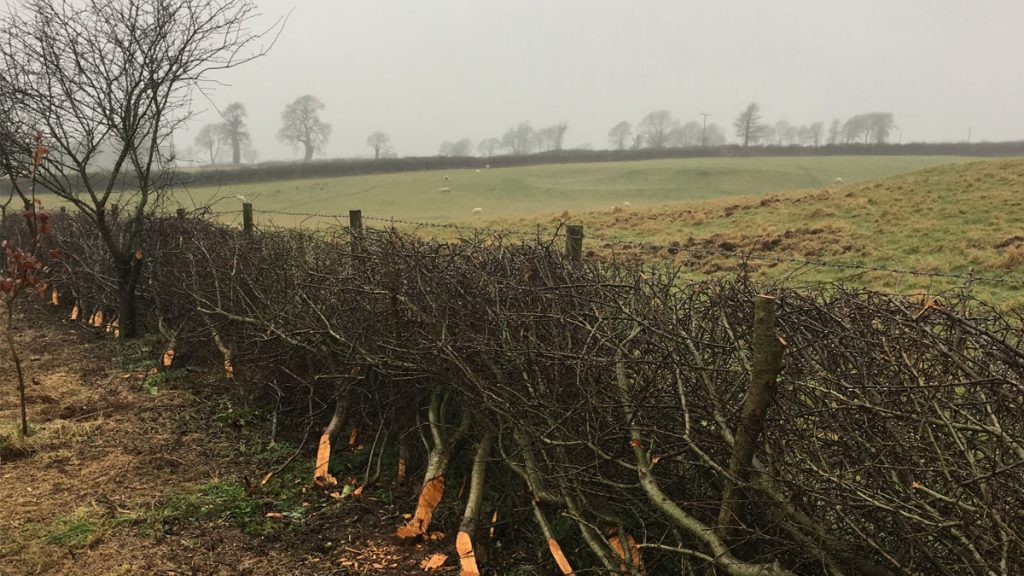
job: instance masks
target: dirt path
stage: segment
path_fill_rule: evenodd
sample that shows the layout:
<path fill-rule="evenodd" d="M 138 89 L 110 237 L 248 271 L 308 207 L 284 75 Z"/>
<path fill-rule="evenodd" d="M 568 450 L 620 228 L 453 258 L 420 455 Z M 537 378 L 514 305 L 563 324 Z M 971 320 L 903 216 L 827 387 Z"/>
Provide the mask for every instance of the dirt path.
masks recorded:
<path fill-rule="evenodd" d="M 373 498 L 357 500 L 332 498 L 307 486 L 313 466 L 304 452 L 261 488 L 258 479 L 287 460 L 294 448 L 270 444 L 264 434 L 247 429 L 249 414 L 218 393 L 215 377 L 184 370 L 146 379 L 146 372 L 161 352 L 143 343 L 121 344 L 80 325 L 58 322 L 49 311 L 32 311 L 17 336 L 27 366 L 29 415 L 35 433 L 25 442 L 13 437 L 18 423 L 15 376 L 7 350 L 0 352 L 0 576 L 38 574 L 106 575 L 123 574 L 195 575 L 330 574 L 417 574 L 419 562 L 445 545 L 399 546 L 389 536 L 401 519 L 398 508 Z"/>

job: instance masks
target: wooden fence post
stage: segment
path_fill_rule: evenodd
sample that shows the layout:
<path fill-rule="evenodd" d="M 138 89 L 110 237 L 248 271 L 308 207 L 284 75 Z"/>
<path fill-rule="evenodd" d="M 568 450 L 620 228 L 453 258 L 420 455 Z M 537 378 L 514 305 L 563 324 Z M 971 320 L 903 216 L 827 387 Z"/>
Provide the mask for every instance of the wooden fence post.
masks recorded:
<path fill-rule="evenodd" d="M 351 239 L 351 249 L 353 255 L 357 254 L 362 251 L 362 241 L 363 227 L 361 210 L 350 210 L 349 212 Z"/>
<path fill-rule="evenodd" d="M 569 260 L 576 262 L 582 262 L 582 247 L 584 235 L 584 229 L 582 225 L 567 225 L 566 230 L 566 254 Z"/>
<path fill-rule="evenodd" d="M 253 207 L 252 203 L 246 202 L 243 205 L 243 230 L 246 235 L 251 235 L 253 231 Z"/>
<path fill-rule="evenodd" d="M 186 212 L 184 208 L 178 208 L 176 211 L 176 216 L 179 221 L 184 221 L 186 218 Z"/>

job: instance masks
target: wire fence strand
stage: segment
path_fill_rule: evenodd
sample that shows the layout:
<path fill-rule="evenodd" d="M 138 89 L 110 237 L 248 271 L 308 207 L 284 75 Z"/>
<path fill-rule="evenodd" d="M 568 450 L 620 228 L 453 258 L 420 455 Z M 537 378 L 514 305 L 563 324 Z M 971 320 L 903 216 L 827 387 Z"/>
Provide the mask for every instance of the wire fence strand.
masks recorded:
<path fill-rule="evenodd" d="M 601 235 L 585 232 L 585 238 L 603 243 L 607 247 L 623 250 L 648 250 L 654 252 L 666 251 L 673 255 L 680 253 L 703 257 L 717 256 L 745 261 L 758 261 L 776 264 L 788 264 L 821 269 L 829 269 L 863 273 L 872 272 L 906 276 L 955 280 L 965 283 L 979 282 L 988 284 L 1024 287 L 1024 278 L 976 274 L 972 271 L 965 274 L 950 272 L 919 270 L 896 264 L 872 264 L 815 258 L 784 257 L 747 250 L 685 246 L 680 243 L 663 244 L 640 241 L 620 240 Z M 556 239 L 564 236 L 559 229 L 549 235 L 540 234 L 539 230 L 530 231 L 446 222 L 428 222 L 397 218 L 362 215 L 363 221 L 430 229 L 472 232 L 526 238 Z M 253 210 L 258 214 L 306 218 L 321 218 L 347 222 L 347 214 L 270 210 Z M 241 210 L 223 210 L 210 213 L 222 216 L 241 214 Z"/>

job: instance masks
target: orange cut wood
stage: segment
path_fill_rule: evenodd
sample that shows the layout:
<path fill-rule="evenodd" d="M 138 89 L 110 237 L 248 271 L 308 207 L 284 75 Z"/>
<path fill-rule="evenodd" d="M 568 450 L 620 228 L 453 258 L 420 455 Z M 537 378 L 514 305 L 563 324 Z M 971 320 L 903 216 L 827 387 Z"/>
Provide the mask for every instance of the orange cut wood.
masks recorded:
<path fill-rule="evenodd" d="M 353 450 L 356 448 L 358 437 L 358 428 L 353 426 L 350 431 L 350 435 L 348 445 L 348 450 Z"/>
<path fill-rule="evenodd" d="M 103 327 L 103 316 L 104 318 L 103 311 L 99 310 L 94 314 L 93 321 L 93 327 Z"/>
<path fill-rule="evenodd" d="M 53 289 L 51 295 L 51 303 L 54 305 L 59 305 L 60 301 L 60 297 L 59 292 L 55 289 Z"/>
<path fill-rule="evenodd" d="M 491 522 L 491 526 L 489 530 L 489 534 L 490 540 L 494 538 L 495 531 L 495 527 L 498 522 L 499 514 L 497 509 L 493 512 Z"/>
<path fill-rule="evenodd" d="M 640 576 L 646 576 L 646 572 L 644 566 L 641 556 L 641 550 L 633 538 L 627 534 L 626 539 L 627 544 L 630 554 L 630 559 L 634 568 Z M 609 538 L 609 543 L 615 552 L 622 558 L 626 558 L 625 552 L 622 545 L 619 537 L 616 535 Z M 624 572 L 628 572 L 628 566 L 624 563 L 620 563 L 620 569 Z"/>
<path fill-rule="evenodd" d="M 329 435 L 325 432 L 321 437 L 318 450 L 314 478 L 314 484 L 320 487 L 335 486 L 337 481 L 328 471 L 330 459 L 331 447 Z"/>
<path fill-rule="evenodd" d="M 567 575 L 573 574 L 572 568 L 568 560 L 565 556 L 558 542 L 553 538 L 548 539 L 548 546 L 551 553 L 562 574 Z"/>
<path fill-rule="evenodd" d="M 407 469 L 407 464 L 405 458 L 400 457 L 398 461 L 397 476 L 397 484 L 404 484 L 406 479 Z"/>
<path fill-rule="evenodd" d="M 71 312 L 69 317 L 71 321 L 76 321 L 79 319 L 80 313 L 80 309 L 78 305 L 76 304 L 73 308 Z"/>
<path fill-rule="evenodd" d="M 460 531 L 457 536 L 456 541 L 456 548 L 459 554 L 460 564 L 461 569 L 460 576 L 481 576 L 478 568 L 472 542 L 471 536 L 465 531 Z"/>
<path fill-rule="evenodd" d="M 398 528 L 395 534 L 401 538 L 414 538 L 424 535 L 429 529 L 433 514 L 441 500 L 445 489 L 445 477 L 441 474 L 425 483 L 420 494 L 416 511 L 412 519 L 405 525 Z"/>
<path fill-rule="evenodd" d="M 224 363 L 224 367 L 226 375 L 228 379 L 234 379 L 234 371 L 232 363 L 229 359 L 225 359 Z"/>
<path fill-rule="evenodd" d="M 427 571 L 434 571 L 439 569 L 444 566 L 448 558 L 447 554 L 437 553 L 424 559 L 420 564 L 420 568 Z"/>
<path fill-rule="evenodd" d="M 168 346 L 163 355 L 162 360 L 162 365 L 164 368 L 168 368 L 172 367 L 175 355 L 175 351 L 173 346 Z"/>

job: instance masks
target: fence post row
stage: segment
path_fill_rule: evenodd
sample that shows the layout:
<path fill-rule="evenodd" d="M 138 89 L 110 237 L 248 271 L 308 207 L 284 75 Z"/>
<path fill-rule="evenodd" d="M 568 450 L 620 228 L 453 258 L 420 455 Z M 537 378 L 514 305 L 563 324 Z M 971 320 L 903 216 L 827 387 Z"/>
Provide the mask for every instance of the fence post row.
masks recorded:
<path fill-rule="evenodd" d="M 569 260 L 577 263 L 582 261 L 582 247 L 584 235 L 584 229 L 582 225 L 567 225 L 566 232 L 566 255 Z"/>
<path fill-rule="evenodd" d="M 186 212 L 184 208 L 178 208 L 176 211 L 176 216 L 179 221 L 184 221 L 186 217 Z"/>
<path fill-rule="evenodd" d="M 251 235 L 253 231 L 253 207 L 252 203 L 246 202 L 243 205 L 243 230 L 246 235 Z"/>

